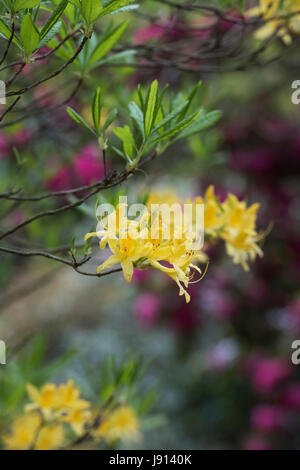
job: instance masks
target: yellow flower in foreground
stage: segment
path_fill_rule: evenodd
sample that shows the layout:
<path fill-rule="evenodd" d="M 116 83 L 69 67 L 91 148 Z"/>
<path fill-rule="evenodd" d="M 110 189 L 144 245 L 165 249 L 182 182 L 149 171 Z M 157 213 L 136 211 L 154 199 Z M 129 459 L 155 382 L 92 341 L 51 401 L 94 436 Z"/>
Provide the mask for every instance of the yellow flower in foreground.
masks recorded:
<path fill-rule="evenodd" d="M 107 260 L 98 267 L 97 272 L 99 273 L 103 270 L 111 267 L 118 263 L 120 263 L 123 271 L 124 277 L 127 282 L 130 282 L 132 278 L 134 267 L 133 263 L 137 262 L 140 258 L 147 257 L 151 250 L 151 244 L 146 243 L 141 239 L 132 239 L 128 237 L 127 239 L 110 239 L 108 242 L 110 248 L 113 253 Z"/>
<path fill-rule="evenodd" d="M 37 412 L 32 412 L 16 418 L 13 422 L 11 429 L 11 433 L 3 438 L 4 444 L 6 449 L 11 450 L 28 450 L 33 446 L 42 422 L 41 415 Z"/>
<path fill-rule="evenodd" d="M 131 440 L 137 440 L 139 437 L 139 429 L 140 427 L 138 418 L 133 408 L 126 406 L 121 406 L 106 416 L 103 420 L 98 429 L 94 433 L 95 437 L 99 437 L 105 439 L 109 443 L 118 440 L 122 440 L 126 441 Z"/>
<path fill-rule="evenodd" d="M 31 384 L 27 384 L 27 391 L 33 403 L 27 405 L 25 409 L 28 411 L 39 409 L 43 412 L 44 415 L 48 420 L 54 412 L 60 414 L 69 410 L 89 408 L 90 403 L 85 400 L 80 399 L 80 390 L 74 386 L 73 381 L 69 380 L 67 384 L 63 384 L 58 386 L 54 384 L 45 384 L 40 391 Z"/>
<path fill-rule="evenodd" d="M 44 426 L 38 433 L 35 445 L 35 450 L 56 450 L 64 446 L 65 441 L 65 437 L 63 425 L 56 423 L 51 423 L 51 424 Z"/>
<path fill-rule="evenodd" d="M 174 280 L 179 288 L 179 295 L 184 295 L 187 303 L 191 300 L 187 290 L 190 283 L 200 281 L 203 276 L 198 264 L 208 263 L 208 259 L 201 246 L 203 232 L 211 238 L 215 239 L 220 238 L 225 241 L 227 253 L 233 258 L 233 262 L 242 264 L 243 268 L 248 269 L 247 259 L 254 259 L 257 255 L 261 256 L 262 252 L 257 243 L 261 237 L 255 232 L 256 216 L 259 205 L 255 204 L 248 209 L 244 201 L 239 201 L 235 196 L 230 194 L 224 203 L 220 203 L 212 185 L 205 192 L 204 198 L 200 197 L 184 202 L 190 206 L 183 205 L 183 201 L 177 200 L 173 194 L 165 193 L 160 196 L 156 193 L 150 194 L 147 204 L 147 209 L 142 216 L 133 220 L 127 218 L 126 204 L 119 204 L 115 213 L 110 214 L 97 232 L 87 233 L 85 240 L 92 236 L 98 236 L 100 240 L 99 245 L 102 250 L 107 243 L 112 253 L 97 269 L 98 273 L 120 263 L 126 281 L 130 282 L 135 268 L 144 269 L 151 267 L 162 271 Z M 196 271 L 200 274 L 199 279 L 192 281 Z M 202 221 L 204 208 L 204 228 Z"/>
<path fill-rule="evenodd" d="M 72 409 L 67 415 L 62 417 L 61 421 L 69 424 L 73 430 L 77 435 L 82 435 L 85 431 L 87 427 L 91 420 L 92 414 L 90 410 L 82 409 Z"/>

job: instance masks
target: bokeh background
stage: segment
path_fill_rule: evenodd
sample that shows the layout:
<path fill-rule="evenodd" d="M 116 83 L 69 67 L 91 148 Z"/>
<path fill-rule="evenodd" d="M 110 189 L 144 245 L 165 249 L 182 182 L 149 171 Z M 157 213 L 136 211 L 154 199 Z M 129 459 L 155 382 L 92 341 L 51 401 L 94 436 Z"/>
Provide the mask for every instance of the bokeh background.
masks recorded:
<path fill-rule="evenodd" d="M 110 353 L 120 360 L 128 354 L 140 354 L 151 361 L 141 386 L 156 389 L 155 407 L 158 427 L 146 429 L 142 440 L 135 447 L 148 449 L 300 449 L 300 367 L 291 363 L 291 343 L 300 336 L 300 218 L 299 214 L 300 126 L 300 108 L 291 102 L 291 83 L 300 77 L 297 48 L 276 43 L 267 54 L 279 54 L 279 59 L 265 66 L 218 72 L 185 72 L 168 65 L 154 68 L 124 67 L 103 67 L 89 79 L 71 105 L 88 118 L 93 87 L 99 86 L 103 89 L 107 108 L 124 105 L 138 83 L 146 84 L 156 77 L 161 85 L 168 83 L 171 91 L 187 90 L 201 78 L 203 84 L 201 93 L 206 107 L 223 111 L 222 120 L 212 129 L 173 147 L 120 188 L 106 191 L 103 197 L 111 201 L 122 191 L 133 201 L 150 190 L 174 193 L 183 197 L 203 194 L 208 185 L 213 184 L 221 199 L 230 191 L 249 203 L 260 202 L 258 227 L 268 232 L 263 245 L 264 257 L 255 261 L 247 273 L 225 255 L 223 246 L 215 245 L 210 250 L 210 264 L 205 279 L 192 287 L 192 301 L 188 304 L 178 295 L 176 285 L 160 272 L 135 272 L 133 282 L 128 286 L 120 273 L 100 279 L 81 276 L 68 267 L 57 266 L 55 262 L 41 259 L 28 259 L 1 253 L 0 272 L 0 336 L 11 348 L 7 359 L 25 356 L 35 340 L 45 344 L 45 364 L 62 357 L 60 370 L 53 370 L 52 379 L 58 381 L 72 377 L 88 394 L 100 376 L 101 364 Z M 88 184 L 104 174 L 94 144 L 66 115 L 65 108 L 60 109 L 0 132 L 0 181 L 3 188 L 14 178 L 41 191 L 66 189 L 76 184 Z M 168 9 L 155 2 L 147 2 L 142 10 L 145 15 L 135 15 L 127 39 L 133 45 L 153 46 L 164 43 L 175 50 L 197 50 L 203 34 L 190 34 L 189 28 L 197 29 L 197 17 Z M 69 245 L 74 236 L 78 242 L 94 225 L 93 200 L 89 206 L 48 219 L 46 226 L 38 221 L 16 235 L 13 241 L 21 246 L 25 239 L 35 246 Z M 1 203 L 1 218 L 9 216 L 9 223 L 14 224 L 24 219 L 34 208 Z M 13 146 L 18 148 L 25 161 L 21 171 L 17 170 Z M 55 95 L 41 99 L 40 107 L 48 106 L 47 100 L 58 100 L 63 90 L 58 87 Z M 122 165 L 115 154 L 108 159 L 111 168 Z M 221 28 L 233 35 L 234 25 L 222 24 Z M 150 21 L 146 14 L 153 13 L 155 4 L 156 22 Z M 1 377 L 7 374 L 6 366 L 0 366 Z M 51 82 L 44 86 L 43 92 L 51 91 Z M 91 267 L 98 265 L 96 252 Z M 22 74 L 30 73 L 29 65 Z"/>

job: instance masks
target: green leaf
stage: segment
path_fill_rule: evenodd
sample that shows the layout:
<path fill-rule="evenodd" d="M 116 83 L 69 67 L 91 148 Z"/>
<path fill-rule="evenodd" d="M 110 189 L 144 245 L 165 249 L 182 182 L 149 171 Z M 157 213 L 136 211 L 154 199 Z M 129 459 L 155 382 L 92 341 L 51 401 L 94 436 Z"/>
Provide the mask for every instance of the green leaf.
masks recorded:
<path fill-rule="evenodd" d="M 81 0 L 81 9 L 83 16 L 89 26 L 91 24 L 100 16 L 101 11 L 103 11 L 103 8 L 100 0 Z"/>
<path fill-rule="evenodd" d="M 118 41 L 125 31 L 128 25 L 128 20 L 119 25 L 115 28 L 99 42 L 97 46 L 93 52 L 89 60 L 89 65 L 91 65 L 98 61 L 108 53 L 114 46 Z"/>
<path fill-rule="evenodd" d="M 187 105 L 187 101 L 185 101 L 185 102 L 176 107 L 173 111 L 169 114 L 161 121 L 159 123 L 153 130 L 153 132 L 155 132 L 159 130 L 163 127 L 167 125 L 167 124 L 178 116 L 183 110 L 186 106 Z"/>
<path fill-rule="evenodd" d="M 11 31 L 10 29 L 2 19 L 0 19 L 0 36 L 5 37 L 3 38 L 9 39 L 11 36 Z M 22 49 L 22 45 L 18 38 L 14 35 L 13 40 L 12 42 L 17 46 Z"/>
<path fill-rule="evenodd" d="M 222 116 L 222 112 L 218 110 L 216 110 L 204 114 L 199 117 L 193 124 L 178 135 L 174 140 L 183 139 L 181 138 L 186 138 L 202 131 L 203 130 L 208 128 L 215 124 L 221 117 Z"/>
<path fill-rule="evenodd" d="M 70 107 L 67 107 L 67 111 L 70 117 L 77 123 L 88 130 L 95 135 L 95 133 L 94 131 L 86 122 L 75 110 Z"/>
<path fill-rule="evenodd" d="M 16 0 L 14 6 L 14 11 L 17 12 L 23 9 L 32 8 L 38 6 L 41 2 L 41 0 Z"/>
<path fill-rule="evenodd" d="M 128 106 L 129 110 L 129 113 L 131 117 L 134 121 L 144 140 L 145 137 L 144 126 L 144 118 L 143 113 L 139 106 L 134 102 L 130 102 Z"/>
<path fill-rule="evenodd" d="M 133 3 L 134 0 L 113 0 L 113 1 L 108 4 L 110 5 L 105 6 L 101 12 L 101 16 L 103 16 L 114 13 L 120 10 L 123 11 L 127 9 L 131 9 L 133 6 L 132 4 L 129 8 L 126 7 L 129 5 Z M 138 7 L 139 6 L 134 4 L 134 8 Z"/>
<path fill-rule="evenodd" d="M 145 134 L 146 139 L 149 135 L 151 131 L 153 124 L 155 116 L 156 107 L 158 95 L 158 84 L 157 80 L 154 80 L 151 84 L 149 89 L 145 106 L 144 124 Z"/>
<path fill-rule="evenodd" d="M 107 131 L 106 130 L 111 124 L 115 119 L 118 113 L 118 112 L 117 108 L 114 108 L 109 114 L 107 117 L 105 122 L 103 126 L 103 131 Z"/>
<path fill-rule="evenodd" d="M 62 22 L 60 21 L 58 21 L 43 38 L 39 43 L 38 46 L 38 48 L 40 48 L 49 43 L 54 37 L 54 36 L 58 34 L 62 26 Z"/>
<path fill-rule="evenodd" d="M 193 89 L 189 96 L 187 100 L 187 104 L 185 108 L 179 117 L 178 121 L 179 120 L 182 120 L 185 116 L 196 94 L 198 90 L 202 83 L 202 81 L 200 80 Z"/>
<path fill-rule="evenodd" d="M 145 110 L 145 104 L 143 95 L 141 86 L 142 85 L 138 84 L 137 89 L 138 96 L 140 101 L 141 108 L 144 114 Z"/>
<path fill-rule="evenodd" d="M 63 13 L 69 2 L 68 0 L 62 0 L 59 4 L 55 9 L 42 29 L 40 34 L 42 39 L 48 34 L 55 24 L 56 24 Z"/>
<path fill-rule="evenodd" d="M 119 127 L 114 128 L 114 132 L 117 137 L 122 141 L 124 153 L 131 158 L 133 157 L 134 153 L 135 146 L 135 142 L 129 127 L 130 126 L 126 125 L 123 128 Z"/>
<path fill-rule="evenodd" d="M 24 17 L 22 21 L 21 26 L 20 33 L 24 48 L 25 54 L 28 57 L 35 49 L 39 43 L 40 42 L 40 38 L 39 33 L 32 21 L 31 16 L 28 12 Z"/>
<path fill-rule="evenodd" d="M 187 127 L 194 121 L 198 118 L 201 112 L 197 112 L 180 122 L 174 127 L 173 127 L 159 136 L 160 137 L 155 138 L 153 142 L 156 143 L 162 140 L 172 137 Z"/>
<path fill-rule="evenodd" d="M 93 114 L 93 119 L 96 132 L 99 133 L 100 128 L 101 108 L 101 90 L 99 86 L 96 90 L 93 101 L 93 106 L 92 110 Z"/>

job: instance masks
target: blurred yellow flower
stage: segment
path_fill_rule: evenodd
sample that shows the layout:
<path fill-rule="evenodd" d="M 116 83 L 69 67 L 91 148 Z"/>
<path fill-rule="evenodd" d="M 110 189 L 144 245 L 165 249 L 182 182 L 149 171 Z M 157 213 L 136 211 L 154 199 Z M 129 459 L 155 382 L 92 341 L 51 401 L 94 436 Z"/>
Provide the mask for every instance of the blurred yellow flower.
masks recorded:
<path fill-rule="evenodd" d="M 249 270 L 248 259 L 254 260 L 257 255 L 262 256 L 263 254 L 261 249 L 257 243 L 262 237 L 255 231 L 257 212 L 259 208 L 259 204 L 254 204 L 247 208 L 245 201 L 239 201 L 233 194 L 229 194 L 223 205 L 225 224 L 220 236 L 225 240 L 227 253 L 233 258 L 233 262 L 242 264 L 242 265 L 245 270 Z"/>
<path fill-rule="evenodd" d="M 139 437 L 139 429 L 140 427 L 138 418 L 133 408 L 129 406 L 121 406 L 106 416 L 98 428 L 94 433 L 95 437 L 99 437 L 105 439 L 109 443 L 118 440 L 122 440 L 126 441 L 131 440 L 137 440 Z"/>
<path fill-rule="evenodd" d="M 11 450 L 27 450 L 31 448 L 34 444 L 38 431 L 41 427 L 42 421 L 41 415 L 37 412 L 31 412 L 16 418 L 13 422 L 11 427 L 11 431 L 9 435 L 3 437 L 4 444 L 6 449 Z"/>
<path fill-rule="evenodd" d="M 264 25 L 258 29 L 255 35 L 258 39 L 264 39 L 269 37 L 277 31 L 278 37 L 279 35 L 286 44 L 291 43 L 291 35 L 289 31 L 292 31 L 296 33 L 300 33 L 300 15 L 296 13 L 300 12 L 300 0 L 259 0 L 258 6 L 252 8 L 247 11 L 247 16 L 252 17 L 261 16 L 266 21 Z"/>
<path fill-rule="evenodd" d="M 36 450 L 55 450 L 59 449 L 63 447 L 65 442 L 65 435 L 63 425 L 56 423 L 51 423 L 41 428 L 37 435 L 36 442 L 34 448 Z"/>
<path fill-rule="evenodd" d="M 74 386 L 73 381 L 69 380 L 67 384 L 63 384 L 58 386 L 54 384 L 45 384 L 40 391 L 31 384 L 27 384 L 27 392 L 33 403 L 26 406 L 25 410 L 28 411 L 39 409 L 43 412 L 46 419 L 50 418 L 53 413 L 62 413 L 67 411 L 70 409 L 82 409 L 87 408 L 91 405 L 88 401 L 80 399 L 80 390 Z"/>
<path fill-rule="evenodd" d="M 81 435 L 83 434 L 90 423 L 92 415 L 91 411 L 87 409 L 73 409 L 66 415 L 61 418 L 61 421 L 70 424 L 70 425 L 73 430 L 77 435 Z"/>

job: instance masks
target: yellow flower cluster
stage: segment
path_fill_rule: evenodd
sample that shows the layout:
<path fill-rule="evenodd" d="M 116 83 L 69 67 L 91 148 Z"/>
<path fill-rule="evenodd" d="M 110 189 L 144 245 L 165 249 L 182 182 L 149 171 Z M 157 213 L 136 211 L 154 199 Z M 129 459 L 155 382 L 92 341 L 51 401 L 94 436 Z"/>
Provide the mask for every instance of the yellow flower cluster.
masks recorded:
<path fill-rule="evenodd" d="M 135 412 L 130 406 L 120 405 L 111 411 L 94 409 L 91 403 L 80 398 L 80 392 L 71 380 L 58 386 L 54 384 L 45 384 L 40 391 L 31 384 L 27 384 L 27 390 L 32 403 L 26 405 L 24 414 L 13 421 L 9 435 L 3 436 L 5 448 L 11 450 L 51 450 L 72 447 L 77 440 L 83 437 L 86 439 L 103 440 L 109 444 L 115 441 L 134 439 L 139 435 L 139 421 Z M 67 425 L 69 425 L 75 436 L 73 442 L 67 439 Z"/>
<path fill-rule="evenodd" d="M 204 232 L 209 240 L 220 238 L 225 241 L 227 253 L 233 258 L 233 262 L 242 264 L 245 270 L 249 270 L 248 259 L 254 260 L 257 255 L 262 256 L 262 252 L 257 243 L 261 237 L 256 232 L 256 217 L 259 204 L 254 204 L 248 208 L 245 201 L 239 201 L 233 194 L 229 194 L 225 202 L 220 203 L 214 192 L 214 187 L 210 186 L 206 192 L 204 198 L 198 197 L 194 201 L 186 200 L 184 204 L 189 204 L 192 208 L 182 226 L 182 217 L 178 219 L 178 214 L 172 212 L 171 217 L 165 218 L 163 213 L 159 210 L 153 214 L 152 210 L 153 204 L 164 204 L 171 209 L 176 202 L 183 205 L 175 196 L 169 193 L 162 194 L 150 193 L 147 204 L 150 210 L 140 217 L 132 220 L 126 217 L 126 204 L 119 204 L 114 212 L 101 221 L 101 229 L 87 234 L 85 240 L 93 236 L 100 237 L 99 245 L 101 250 L 108 246 L 113 254 L 97 268 L 97 273 L 120 263 L 126 281 L 130 282 L 132 278 L 134 267 L 140 269 L 155 268 L 169 275 L 179 285 L 179 295 L 185 295 L 186 302 L 190 302 L 190 297 L 186 289 L 192 281 L 195 270 L 202 274 L 197 263 L 207 263 L 208 259 L 203 249 L 193 249 L 198 236 L 195 215 L 200 204 L 204 206 Z M 182 230 L 179 237 L 175 234 L 179 226 Z"/>
<path fill-rule="evenodd" d="M 265 24 L 261 27 L 260 27 L 256 33 L 256 37 L 259 39 L 263 39 L 267 38 L 276 32 L 286 44 L 291 43 L 291 36 L 290 32 L 296 33 L 300 33 L 300 0 L 259 0 L 259 5 L 247 11 L 247 16 L 252 17 L 260 16 L 265 20 Z"/>

